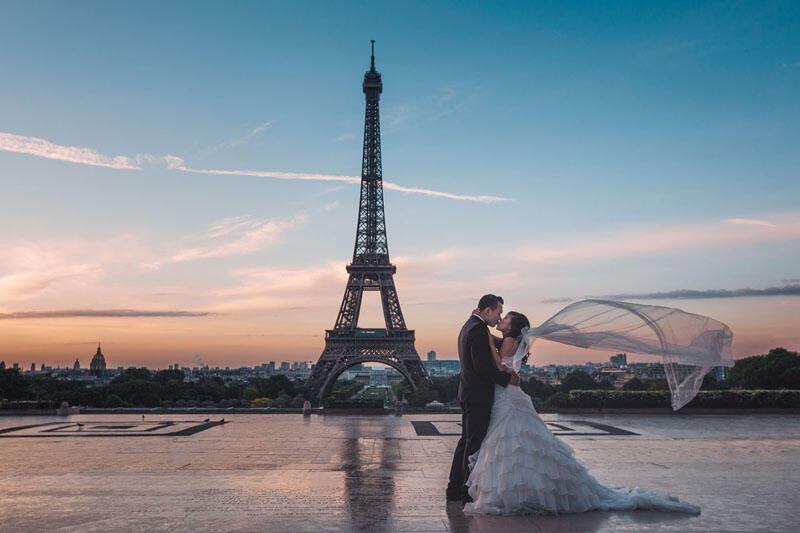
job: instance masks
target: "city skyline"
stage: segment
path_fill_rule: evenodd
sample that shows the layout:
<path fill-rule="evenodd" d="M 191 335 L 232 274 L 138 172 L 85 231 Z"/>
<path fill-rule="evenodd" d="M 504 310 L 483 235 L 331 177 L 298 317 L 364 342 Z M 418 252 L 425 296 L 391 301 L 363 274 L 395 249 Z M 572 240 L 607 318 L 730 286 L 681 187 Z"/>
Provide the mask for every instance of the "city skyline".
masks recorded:
<path fill-rule="evenodd" d="M 198 353 L 210 366 L 248 366 L 275 359 L 316 361 L 340 304 L 355 235 L 363 117 L 362 75 L 369 61 L 369 39 L 376 38 L 376 67 L 383 74 L 382 119 L 388 238 L 400 301 L 420 354 L 434 348 L 442 359 L 454 359 L 457 332 L 482 293 L 495 292 L 537 324 L 577 298 L 606 296 L 672 306 L 716 318 L 733 328 L 736 357 L 765 353 L 773 347 L 800 348 L 800 210 L 800 156 L 796 149 L 800 136 L 800 8 L 795 4 L 619 7 L 617 11 L 504 4 L 501 10 L 478 3 L 377 7 L 368 15 L 355 4 L 324 6 L 243 3 L 224 9 L 198 2 L 190 12 L 176 5 L 29 4 L 11 2 L 0 32 L 0 67 L 10 81 L 0 88 L 0 177 L 6 201 L 0 215 L 0 359 L 21 365 L 88 357 L 100 337 L 113 366 L 153 366 L 190 362 Z M 542 342 L 535 347 L 533 364 L 598 362 L 611 356 Z M 365 298 L 362 327 L 383 323 L 378 300 Z"/>

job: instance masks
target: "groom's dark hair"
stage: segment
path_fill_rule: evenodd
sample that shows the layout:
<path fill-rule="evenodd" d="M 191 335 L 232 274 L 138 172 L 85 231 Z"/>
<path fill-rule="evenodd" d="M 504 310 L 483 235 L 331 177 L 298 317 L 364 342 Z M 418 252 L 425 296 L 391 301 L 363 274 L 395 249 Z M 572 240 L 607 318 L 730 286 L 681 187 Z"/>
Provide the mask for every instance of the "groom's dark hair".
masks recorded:
<path fill-rule="evenodd" d="M 486 294 L 479 299 L 478 306 L 478 310 L 483 310 L 487 308 L 495 309 L 498 305 L 504 304 L 503 298 L 499 296 L 492 294 Z"/>

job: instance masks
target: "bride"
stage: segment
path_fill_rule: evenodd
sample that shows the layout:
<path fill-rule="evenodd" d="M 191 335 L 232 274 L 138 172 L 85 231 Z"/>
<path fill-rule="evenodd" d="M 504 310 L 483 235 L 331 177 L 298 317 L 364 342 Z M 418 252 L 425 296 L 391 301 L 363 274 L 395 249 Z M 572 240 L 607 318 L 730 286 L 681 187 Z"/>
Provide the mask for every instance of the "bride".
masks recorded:
<path fill-rule="evenodd" d="M 599 483 L 575 457 L 571 447 L 553 435 L 536 411 L 530 397 L 519 387 L 496 387 L 488 431 L 479 451 L 470 457 L 470 473 L 466 486 L 473 501 L 465 505 L 464 511 L 483 514 L 576 513 L 592 510 L 623 510 L 646 509 L 700 514 L 700 508 L 664 494 L 639 488 L 610 488 Z M 494 340 L 500 345 L 499 349 L 490 341 L 496 364 L 502 369 L 512 368 L 514 356 L 523 337 L 523 329 L 530 326 L 528 319 L 521 313 L 510 311 L 496 326 L 503 334 L 503 338 Z"/>

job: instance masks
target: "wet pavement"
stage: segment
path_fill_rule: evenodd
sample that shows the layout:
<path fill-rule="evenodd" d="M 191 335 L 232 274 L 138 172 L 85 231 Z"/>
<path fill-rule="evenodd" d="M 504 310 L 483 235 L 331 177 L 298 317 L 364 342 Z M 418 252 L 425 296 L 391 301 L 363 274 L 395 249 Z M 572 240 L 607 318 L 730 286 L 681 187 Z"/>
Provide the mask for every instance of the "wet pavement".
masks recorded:
<path fill-rule="evenodd" d="M 614 486 L 639 486 L 668 492 L 703 508 L 700 516 L 642 511 L 553 516 L 501 517 L 463 515 L 459 506 L 445 505 L 444 491 L 459 427 L 455 415 L 323 416 L 283 415 L 229 415 L 221 425 L 218 416 L 160 415 L 81 415 L 64 418 L 0 417 L 0 531 L 258 531 L 281 532 L 356 531 L 508 532 L 534 531 L 800 531 L 800 416 L 792 415 L 544 415 L 552 430 L 574 447 L 577 456 L 601 482 Z"/>

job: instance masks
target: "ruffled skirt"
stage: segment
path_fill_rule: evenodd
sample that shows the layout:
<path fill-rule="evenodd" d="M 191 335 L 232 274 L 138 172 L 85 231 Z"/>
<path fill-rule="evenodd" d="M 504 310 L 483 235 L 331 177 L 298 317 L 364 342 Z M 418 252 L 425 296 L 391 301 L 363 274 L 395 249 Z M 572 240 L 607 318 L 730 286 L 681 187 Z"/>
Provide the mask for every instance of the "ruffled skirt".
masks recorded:
<path fill-rule="evenodd" d="M 576 459 L 570 446 L 553 435 L 536 411 L 529 396 L 518 387 L 496 387 L 489 429 L 479 451 L 470 457 L 470 473 L 467 483 L 472 502 L 465 505 L 465 512 L 506 515 L 540 513 L 577 513 L 593 510 L 623 510 L 646 509 L 692 513 L 700 513 L 699 508 L 668 495 L 638 488 L 609 488 L 599 483 Z"/>

